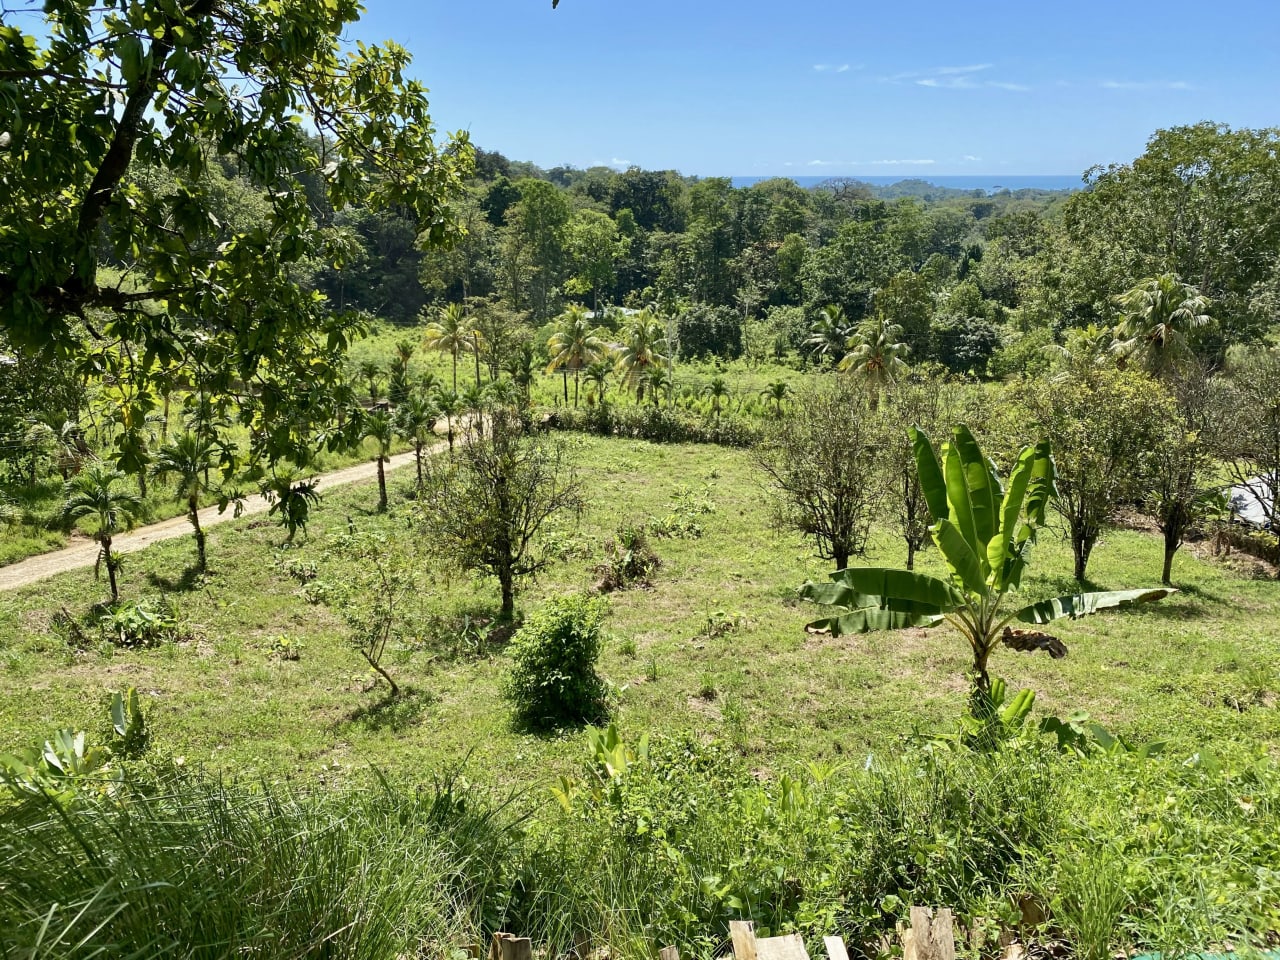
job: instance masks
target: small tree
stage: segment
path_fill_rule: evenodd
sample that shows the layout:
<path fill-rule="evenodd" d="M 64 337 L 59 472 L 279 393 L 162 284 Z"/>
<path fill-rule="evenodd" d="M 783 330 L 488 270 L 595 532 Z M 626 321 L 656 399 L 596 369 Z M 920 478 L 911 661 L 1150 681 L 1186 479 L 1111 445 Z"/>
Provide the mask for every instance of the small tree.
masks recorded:
<path fill-rule="evenodd" d="M 391 415 L 384 411 L 377 411 L 366 415 L 363 433 L 365 437 L 373 439 L 378 447 L 374 459 L 376 464 L 379 493 L 378 512 L 385 512 L 388 507 L 388 500 L 385 476 L 385 464 L 389 459 L 389 455 L 395 436 L 395 427 Z"/>
<path fill-rule="evenodd" d="M 1123 371 L 1108 367 L 1076 367 L 1062 376 L 1027 384 L 1025 394 L 1033 429 L 1053 438 L 1057 472 L 1057 494 L 1052 504 L 1066 523 L 1074 554 L 1074 576 L 1079 582 L 1085 580 L 1088 561 L 1101 533 L 1123 503 L 1137 503 L 1145 493 L 1150 453 L 1170 412 L 1167 396 L 1157 383 L 1139 371 Z"/>
<path fill-rule="evenodd" d="M 426 395 L 418 392 L 411 392 L 405 403 L 396 410 L 396 430 L 402 438 L 413 444 L 415 456 L 417 493 L 421 495 L 424 484 L 423 464 L 425 446 L 434 436 L 433 430 L 438 414 L 437 408 Z"/>
<path fill-rule="evenodd" d="M 519 582 L 539 572 L 551 559 L 539 550 L 539 535 L 549 519 L 565 512 L 577 516 L 583 507 L 578 480 L 564 459 L 562 445 L 548 438 L 524 435 L 518 416 L 507 410 L 495 409 L 490 416 L 490 430 L 461 447 L 455 460 L 431 463 L 427 469 L 427 494 L 419 505 L 420 528 L 436 542 L 436 548 L 466 569 L 480 571 L 498 579 L 501 590 L 501 618 L 508 620 L 514 616 L 514 595 Z"/>
<path fill-rule="evenodd" d="M 95 578 L 102 564 L 107 570 L 113 604 L 119 601 L 117 574 L 121 559 L 112 550 L 114 537 L 134 525 L 142 506 L 141 497 L 119 487 L 126 478 L 123 472 L 98 461 L 93 463 L 64 485 L 63 516 L 72 521 L 88 517 L 98 524 L 93 536 L 100 546 L 99 564 L 95 564 Z"/>
<path fill-rule="evenodd" d="M 1185 371 L 1170 373 L 1174 401 L 1151 453 L 1147 506 L 1164 538 L 1163 584 L 1170 585 L 1174 557 L 1189 530 L 1213 514 L 1222 512 L 1226 500 L 1215 483 L 1216 463 L 1212 455 L 1213 425 L 1210 386 L 1202 371 L 1192 364 Z"/>
<path fill-rule="evenodd" d="M 851 557 L 862 555 L 882 490 L 877 474 L 879 456 L 876 432 L 865 394 L 841 383 L 825 390 L 798 393 L 790 416 L 774 425 L 753 456 L 774 498 L 776 524 L 784 529 L 794 530 L 815 542 L 818 557 L 833 561 L 838 569 L 846 568 Z"/>
<path fill-rule="evenodd" d="M 920 482 L 913 443 L 903 424 L 914 424 L 930 436 L 935 435 L 955 405 L 952 389 L 939 379 L 913 376 L 888 395 L 887 402 L 880 408 L 877 419 L 880 477 L 885 489 L 883 501 L 884 514 L 907 547 L 906 570 L 913 570 L 915 554 L 928 543 L 929 511 Z"/>
<path fill-rule="evenodd" d="M 783 402 L 791 396 L 793 392 L 787 381 L 779 380 L 770 383 L 760 392 L 761 396 L 773 403 L 776 417 L 781 418 Z"/>
<path fill-rule="evenodd" d="M 218 465 L 221 446 L 215 439 L 188 432 L 169 440 L 157 452 L 152 471 L 158 479 L 176 478 L 175 497 L 185 503 L 188 519 L 192 526 L 197 550 L 197 568 L 202 573 L 207 570 L 206 537 L 199 520 L 200 500 L 213 490 L 207 482 L 211 469 Z"/>
<path fill-rule="evenodd" d="M 1249 490 L 1260 506 L 1272 530 L 1280 531 L 1280 347 L 1237 346 L 1228 351 L 1227 376 L 1216 381 L 1213 416 L 1218 426 L 1215 430 L 1215 452 L 1223 463 L 1232 483 Z"/>
<path fill-rule="evenodd" d="M 337 585 L 332 603 L 350 629 L 350 642 L 370 667 L 387 682 L 393 699 L 401 690 L 382 663 L 388 645 L 399 633 L 402 627 L 405 606 L 420 588 L 407 545 L 392 537 L 366 534 L 347 534 L 338 538 L 333 549 L 335 555 L 347 561 L 338 577 L 332 580 Z"/>
<path fill-rule="evenodd" d="M 441 387 L 437 391 L 435 397 L 435 405 L 440 415 L 446 419 L 446 434 L 449 451 L 452 458 L 456 437 L 455 426 L 455 420 L 463 409 L 461 398 L 456 390 Z"/>

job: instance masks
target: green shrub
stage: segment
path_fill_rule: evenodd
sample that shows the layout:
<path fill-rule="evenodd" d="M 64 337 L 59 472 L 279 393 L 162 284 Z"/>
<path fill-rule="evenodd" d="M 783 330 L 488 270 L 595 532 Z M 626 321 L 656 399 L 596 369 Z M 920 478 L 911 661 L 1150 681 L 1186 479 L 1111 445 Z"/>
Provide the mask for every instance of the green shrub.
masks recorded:
<path fill-rule="evenodd" d="M 594 569 L 598 578 L 595 588 L 597 592 L 606 593 L 636 585 L 648 585 L 654 572 L 661 566 L 661 560 L 650 544 L 644 526 L 632 524 L 624 524 L 617 529 L 614 537 L 604 543 L 604 558 Z"/>
<path fill-rule="evenodd" d="M 601 647 L 601 628 L 607 607 L 602 600 L 583 595 L 571 595 L 552 599 L 516 632 L 511 647 L 514 663 L 505 693 L 515 703 L 517 718 L 530 725 L 544 727 L 598 721 L 607 714 L 605 683 L 595 671 Z"/>

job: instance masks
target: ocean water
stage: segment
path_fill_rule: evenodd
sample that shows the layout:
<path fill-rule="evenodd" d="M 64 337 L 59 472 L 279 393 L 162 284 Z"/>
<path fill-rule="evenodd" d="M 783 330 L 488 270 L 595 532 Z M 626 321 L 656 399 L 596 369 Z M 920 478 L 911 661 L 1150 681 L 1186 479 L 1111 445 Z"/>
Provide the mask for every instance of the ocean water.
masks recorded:
<path fill-rule="evenodd" d="M 990 193 L 1006 190 L 1034 189 L 1059 191 L 1083 189 L 1084 185 L 1080 175 L 947 175 L 933 176 L 925 175 L 907 176 L 863 175 L 848 177 L 876 186 L 889 186 L 905 181 L 922 181 L 938 187 L 969 191 L 979 190 Z M 780 175 L 793 180 L 801 186 L 807 188 L 814 187 L 834 177 L 828 176 L 798 176 Z M 750 176 L 736 176 L 731 178 L 734 187 L 746 187 L 772 177 Z"/>

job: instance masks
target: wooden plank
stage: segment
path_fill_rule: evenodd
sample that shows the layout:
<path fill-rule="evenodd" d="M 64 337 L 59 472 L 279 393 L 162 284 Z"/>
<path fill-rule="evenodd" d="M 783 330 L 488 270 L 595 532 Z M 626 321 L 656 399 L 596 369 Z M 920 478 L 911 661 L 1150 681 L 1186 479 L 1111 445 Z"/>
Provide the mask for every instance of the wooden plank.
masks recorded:
<path fill-rule="evenodd" d="M 729 929 L 735 960 L 758 960 L 754 930 L 754 924 L 750 921 L 730 921 Z"/>
<path fill-rule="evenodd" d="M 810 960 L 802 938 L 797 934 L 790 934 L 785 936 L 757 939 L 755 943 L 758 960 Z"/>
<path fill-rule="evenodd" d="M 669 946 L 661 949 L 659 956 L 659 960 L 680 960 L 679 950 L 673 946 Z"/>
<path fill-rule="evenodd" d="M 532 944 L 530 938 L 518 938 L 512 937 L 503 941 L 502 946 L 502 960 L 533 960 Z"/>
<path fill-rule="evenodd" d="M 911 927 L 903 933 L 904 960 L 955 960 L 954 926 L 952 911 L 942 907 L 935 912 L 925 907 L 913 906 L 910 911 Z"/>
<path fill-rule="evenodd" d="M 829 960 L 850 960 L 846 947 L 842 939 L 838 936 L 828 936 L 824 938 L 824 943 Z"/>

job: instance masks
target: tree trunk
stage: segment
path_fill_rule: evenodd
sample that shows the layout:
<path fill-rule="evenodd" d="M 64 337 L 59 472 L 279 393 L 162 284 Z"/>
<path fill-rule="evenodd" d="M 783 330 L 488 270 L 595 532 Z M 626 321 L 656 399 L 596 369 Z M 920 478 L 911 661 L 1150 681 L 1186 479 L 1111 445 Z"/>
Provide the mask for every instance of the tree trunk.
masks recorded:
<path fill-rule="evenodd" d="M 189 518 L 193 528 L 195 541 L 197 549 L 197 565 L 199 572 L 203 573 L 207 570 L 206 547 L 206 539 L 205 534 L 200 525 L 198 514 L 199 504 L 194 496 L 189 501 Z"/>
<path fill-rule="evenodd" d="M 906 570 L 910 571 L 914 571 L 914 559 L 916 551 L 916 544 L 914 538 L 906 538 L 907 548 Z"/>
<path fill-rule="evenodd" d="M 417 491 L 420 496 L 424 486 L 423 463 L 423 444 L 421 440 L 415 440 L 415 460 L 417 479 Z"/>
<path fill-rule="evenodd" d="M 574 401 L 574 408 L 576 409 L 579 404 L 579 370 L 575 367 Z"/>
<path fill-rule="evenodd" d="M 840 548 L 833 548 L 833 561 L 835 562 L 837 570 L 842 570 L 847 568 L 850 555 L 848 550 Z"/>
<path fill-rule="evenodd" d="M 1162 577 L 1162 585 L 1172 586 L 1171 574 L 1174 557 L 1181 544 L 1181 537 L 1171 529 L 1165 532 L 1164 541 L 1164 557 Z"/>
<path fill-rule="evenodd" d="M 379 504 L 378 508 L 379 512 L 386 512 L 388 504 L 387 493 L 385 477 L 384 464 L 386 458 L 379 454 L 376 461 L 377 467 L 377 474 L 379 490 Z"/>
<path fill-rule="evenodd" d="M 474 353 L 475 367 L 476 385 L 478 390 L 482 386 L 480 362 L 478 343 L 476 343 Z"/>
<path fill-rule="evenodd" d="M 457 392 L 457 375 L 458 357 L 455 349 L 452 356 L 453 363 L 452 366 L 452 388 L 455 393 Z"/>
<path fill-rule="evenodd" d="M 499 620 L 506 622 L 511 621 L 514 617 L 514 589 L 513 576 L 509 570 L 502 570 L 498 573 L 501 589 L 502 603 Z"/>
<path fill-rule="evenodd" d="M 1081 583 L 1085 580 L 1087 564 L 1094 543 L 1083 534 L 1072 532 L 1072 545 L 1074 560 L 1074 578 Z"/>
<path fill-rule="evenodd" d="M 569 400 L 567 376 L 567 368 L 562 368 L 563 394 L 565 404 L 567 405 Z"/>
<path fill-rule="evenodd" d="M 103 559 L 107 569 L 112 603 L 118 603 L 119 596 L 115 558 L 111 551 L 111 538 L 107 537 L 102 542 Z"/>

